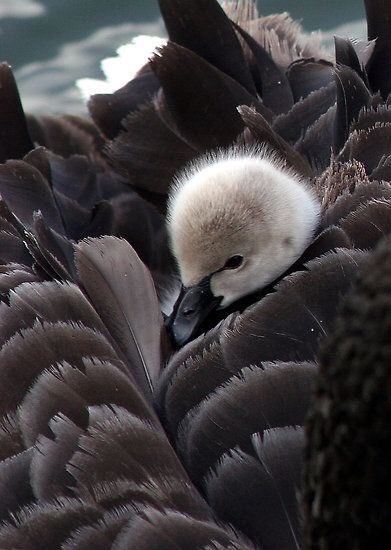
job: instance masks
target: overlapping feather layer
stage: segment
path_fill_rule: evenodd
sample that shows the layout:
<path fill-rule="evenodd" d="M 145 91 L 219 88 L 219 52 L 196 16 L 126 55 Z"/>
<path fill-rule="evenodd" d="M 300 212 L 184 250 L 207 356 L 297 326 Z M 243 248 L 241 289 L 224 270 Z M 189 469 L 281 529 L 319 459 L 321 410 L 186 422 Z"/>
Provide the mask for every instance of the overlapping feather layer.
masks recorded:
<path fill-rule="evenodd" d="M 0 195 L 0 389 L 0 483 L 0 548 L 124 549 L 219 548 L 312 548 L 329 536 L 328 545 L 354 534 L 349 524 L 349 494 L 321 466 L 320 456 L 336 462 L 348 481 L 363 474 L 333 448 L 333 434 L 339 427 L 338 403 L 350 379 L 349 361 L 343 353 L 344 345 L 362 345 L 341 321 L 321 358 L 321 378 L 316 367 L 319 346 L 333 330 L 342 300 L 358 273 L 364 269 L 360 285 L 343 311 L 355 330 L 368 331 L 367 347 L 374 350 L 375 370 L 384 386 L 390 381 L 384 368 L 389 340 L 372 338 L 389 319 L 388 278 L 389 240 L 371 261 L 371 251 L 391 229 L 391 126 L 389 65 L 391 57 L 388 2 L 366 1 L 370 43 L 358 45 L 344 39 L 336 39 L 336 63 L 323 53 L 315 37 L 305 37 L 287 14 L 259 17 L 252 1 L 226 4 L 229 19 L 216 1 L 159 0 L 170 41 L 125 87 L 113 94 L 92 97 L 89 106 L 94 123 L 71 116 L 57 117 L 25 117 L 10 67 L 0 65 Z M 173 354 L 164 328 L 155 286 L 160 299 L 175 270 L 168 246 L 163 216 L 169 184 L 175 172 L 204 151 L 235 144 L 265 143 L 313 183 L 322 200 L 323 218 L 315 239 L 292 269 L 272 288 L 222 314 L 221 324 Z M 357 386 L 374 400 L 382 389 L 357 351 Z M 310 417 L 305 497 L 305 540 L 301 496 L 305 420 L 314 384 L 318 388 Z M 371 503 L 363 489 L 355 517 L 369 541 L 384 516 L 363 526 Z M 376 437 L 368 443 L 378 490 L 387 478 Z M 347 434 L 367 417 L 358 406 L 343 426 Z M 362 438 L 377 430 L 381 439 L 388 434 L 386 421 L 363 426 Z M 346 525 L 328 507 L 340 497 Z M 346 438 L 346 450 L 357 453 L 357 440 Z M 386 419 L 387 402 L 378 402 L 378 417 Z M 340 374 L 335 390 L 326 366 Z M 377 503 L 386 503 L 387 495 L 379 491 Z"/>

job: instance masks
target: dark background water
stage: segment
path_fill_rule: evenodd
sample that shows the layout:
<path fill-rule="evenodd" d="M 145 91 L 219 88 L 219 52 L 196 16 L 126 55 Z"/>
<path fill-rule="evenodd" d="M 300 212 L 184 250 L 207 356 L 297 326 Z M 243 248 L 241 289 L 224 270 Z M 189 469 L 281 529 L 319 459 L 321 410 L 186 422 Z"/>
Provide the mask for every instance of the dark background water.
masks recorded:
<path fill-rule="evenodd" d="M 79 112 L 83 110 L 83 103 L 74 83 L 77 78 L 86 77 L 103 78 L 98 64 L 102 58 L 115 55 L 116 48 L 139 34 L 164 34 L 164 29 L 159 14 L 157 1 L 153 0 L 0 0 L 0 59 L 8 61 L 14 67 L 25 107 L 36 112 Z M 329 0 L 321 2 L 317 0 L 260 0 L 258 5 L 262 15 L 286 10 L 295 18 L 300 19 L 306 31 L 321 29 L 327 31 L 341 25 L 359 20 L 364 17 L 363 3 L 359 0 Z M 342 30 L 341 35 L 363 33 L 363 27 L 352 26 Z"/>

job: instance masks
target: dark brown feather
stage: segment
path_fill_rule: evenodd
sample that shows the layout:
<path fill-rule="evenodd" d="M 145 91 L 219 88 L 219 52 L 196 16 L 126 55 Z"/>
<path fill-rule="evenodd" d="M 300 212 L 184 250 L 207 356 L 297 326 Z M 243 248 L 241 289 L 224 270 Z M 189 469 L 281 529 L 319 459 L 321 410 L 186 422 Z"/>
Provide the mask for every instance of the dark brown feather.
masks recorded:
<path fill-rule="evenodd" d="M 110 490 L 110 484 L 119 487 L 118 482 L 125 481 L 121 490 L 124 495 L 128 494 L 130 500 L 144 504 L 149 502 L 159 507 L 162 491 L 166 495 L 163 507 L 177 508 L 200 519 L 210 518 L 210 512 L 206 504 L 191 484 L 181 464 L 163 432 L 146 421 L 135 416 L 115 405 L 108 407 L 89 407 L 90 425 L 87 435 L 82 435 L 79 441 L 79 447 L 68 464 L 68 470 L 75 478 L 81 493 L 98 494 L 98 500 L 114 501 L 121 495 Z"/>
<path fill-rule="evenodd" d="M 0 304 L 0 318 L 4 321 L 0 328 L 0 345 L 4 344 L 10 337 L 18 331 L 31 327 L 37 319 L 43 321 L 54 323 L 59 321 L 79 323 L 109 337 L 104 325 L 91 305 L 77 286 L 73 284 L 50 281 L 19 285 L 10 294 L 8 304 Z"/>
<path fill-rule="evenodd" d="M 334 127 L 334 137 L 333 148 L 335 155 L 341 150 L 349 135 L 352 122 L 357 119 L 359 112 L 370 104 L 370 92 L 360 77 L 354 70 L 349 67 L 344 66 L 334 67 L 335 78 L 337 90 L 337 106 Z"/>
<path fill-rule="evenodd" d="M 180 427 L 178 442 L 179 449 L 193 479 L 201 486 L 204 477 L 226 451 L 238 447 L 248 453 L 253 453 L 251 435 L 257 432 L 262 433 L 269 428 L 303 424 L 308 409 L 312 386 L 316 371 L 315 365 L 311 363 L 267 363 L 260 367 L 250 367 L 242 369 L 237 375 L 229 379 L 227 383 L 219 387 L 194 409 L 190 411 Z"/>
<path fill-rule="evenodd" d="M 68 157 L 74 154 L 81 154 L 94 157 L 98 152 L 96 149 L 94 136 L 80 127 L 72 123 L 64 116 L 57 117 L 52 115 L 47 115 L 33 116 L 27 116 L 28 128 L 33 141 L 39 145 L 43 146 L 55 153 L 64 157 Z"/>
<path fill-rule="evenodd" d="M 330 163 L 334 134 L 334 126 L 336 107 L 334 104 L 324 113 L 307 129 L 305 133 L 295 144 L 295 149 L 307 159 L 313 169 L 320 173 L 324 171 Z"/>
<path fill-rule="evenodd" d="M 15 232 L 0 231 L 0 264 L 6 264 L 10 263 L 19 264 L 30 267 L 32 266 L 32 259 L 21 238 L 13 233 Z"/>
<path fill-rule="evenodd" d="M 245 60 L 241 46 L 230 21 L 216 0 L 199 0 L 195 3 L 191 0 L 159 0 L 160 9 L 171 41 L 190 50 L 218 69 L 226 74 L 236 81 L 255 97 L 256 91 L 249 69 Z M 216 35 L 220 38 L 215 40 Z"/>
<path fill-rule="evenodd" d="M 37 169 L 21 160 L 12 160 L 0 166 L 0 191 L 8 206 L 24 225 L 28 229 L 32 229 L 33 219 L 33 213 L 36 211 L 41 211 L 51 227 L 60 233 L 64 233 L 64 229 L 58 209 L 47 181 Z"/>
<path fill-rule="evenodd" d="M 359 75 L 367 87 L 369 88 L 368 80 L 364 66 L 361 63 L 359 59 L 356 51 L 353 45 L 351 40 L 342 38 L 334 35 L 335 52 L 336 60 L 337 65 L 344 65 L 349 67 Z"/>
<path fill-rule="evenodd" d="M 355 247 L 366 250 L 375 248 L 383 236 L 391 234 L 391 201 L 381 200 L 373 200 L 361 206 L 356 210 L 352 211 L 340 224 L 341 228 L 347 233 Z"/>
<path fill-rule="evenodd" d="M 105 238 L 85 240 L 76 245 L 76 262 L 80 280 L 95 308 L 114 340 L 126 359 L 130 373 L 138 383 L 143 392 L 149 399 L 162 365 L 161 346 L 161 334 L 164 327 L 153 282 L 150 273 L 127 242 L 113 237 L 103 237 Z"/>
<path fill-rule="evenodd" d="M 116 540 L 116 544 L 120 550 L 165 550 L 176 550 L 180 548 L 189 548 L 189 543 L 194 548 L 204 549 L 209 548 L 224 548 L 228 550 L 255 550 L 253 546 L 242 536 L 229 527 L 220 526 L 210 521 L 200 521 L 170 509 L 162 512 L 152 508 L 145 510 L 143 514 L 137 515 L 121 533 Z"/>
<path fill-rule="evenodd" d="M 72 489 L 75 485 L 75 480 L 65 468 L 69 460 L 73 455 L 77 447 L 78 440 L 83 431 L 80 427 L 76 426 L 69 418 L 60 413 L 54 416 L 49 425 L 51 438 L 40 435 L 35 443 L 35 451 L 32 458 L 30 474 L 30 479 L 32 488 L 37 499 L 41 501 L 47 501 L 62 496 L 74 496 Z"/>
<path fill-rule="evenodd" d="M 336 253 L 329 253 L 307 264 L 307 270 L 294 273 L 284 278 L 277 286 L 275 292 L 269 294 L 238 316 L 232 333 L 221 342 L 224 355 L 231 361 L 241 362 L 243 367 L 263 361 L 304 361 L 313 359 L 318 349 L 320 339 L 327 334 L 337 313 L 340 301 L 350 288 L 352 278 L 365 259 L 365 253 L 350 250 L 338 249 Z"/>
<path fill-rule="evenodd" d="M 337 248 L 344 248 L 348 249 L 354 247 L 347 233 L 341 227 L 333 226 L 329 226 L 318 234 L 299 259 L 297 265 L 300 266 L 329 252 L 336 251 Z"/>
<path fill-rule="evenodd" d="M 11 521 L 3 524 L 0 528 L 0 547 L 7 549 L 39 550 L 44 548 L 57 549 L 61 548 L 61 544 L 68 538 L 72 531 L 87 523 L 96 522 L 103 512 L 91 503 L 84 503 L 77 499 L 60 498 L 51 502 L 28 506 L 22 509 L 14 515 Z"/>
<path fill-rule="evenodd" d="M 333 67 L 331 63 L 323 60 L 316 61 L 312 58 L 308 59 L 300 59 L 292 63 L 288 69 L 286 74 L 291 86 L 295 102 L 296 102 L 304 98 L 312 92 L 328 85 L 333 79 Z"/>
<path fill-rule="evenodd" d="M 127 409 L 134 414 L 158 424 L 154 414 L 130 379 L 118 367 L 107 361 L 100 360 L 95 357 L 83 358 L 83 370 L 64 362 L 60 363 L 39 375 L 25 396 L 18 409 L 20 426 L 25 441 L 29 444 L 33 444 L 39 434 L 50 435 L 49 422 L 53 415 L 61 412 L 78 426 L 86 428 L 88 424 L 88 407 L 108 403 L 117 405 Z"/>
<path fill-rule="evenodd" d="M 299 523 L 300 512 L 299 501 L 299 491 L 301 484 L 304 439 L 302 429 L 295 427 L 286 427 L 265 430 L 262 437 L 258 434 L 253 435 L 253 439 L 259 452 L 259 462 L 252 456 L 236 450 L 224 455 L 215 472 L 210 475 L 206 483 L 207 497 L 220 518 L 240 529 L 262 548 L 272 550 L 276 549 L 276 541 L 284 548 L 296 549 L 301 546 L 301 531 Z"/>
<path fill-rule="evenodd" d="M 0 462 L 0 492 L 1 496 L 0 505 L 0 517 L 1 521 L 9 520 L 12 515 L 21 507 L 26 505 L 34 501 L 34 497 L 30 483 L 30 469 L 31 459 L 33 455 L 33 447 L 19 453 L 7 459 Z"/>
<path fill-rule="evenodd" d="M 0 419 L 0 461 L 1 461 L 19 453 L 25 449 L 20 430 L 18 419 L 16 413 L 8 413 Z"/>
<path fill-rule="evenodd" d="M 365 167 L 367 174 L 370 176 L 373 170 L 375 170 L 384 157 L 389 155 L 391 144 L 391 123 L 384 123 L 386 124 L 377 125 L 367 130 L 355 131 L 351 133 L 346 143 L 337 158 L 338 161 L 344 162 L 355 159 L 361 162 Z"/>
<path fill-rule="evenodd" d="M 92 118 L 102 132 L 107 138 L 112 139 L 116 138 L 123 129 L 125 118 L 145 104 L 149 103 L 157 92 L 160 86 L 159 82 L 147 63 L 132 80 L 116 91 L 111 94 L 96 94 L 91 97 L 88 102 L 88 108 Z"/>
<path fill-rule="evenodd" d="M 251 51 L 250 66 L 254 81 L 261 96 L 264 105 L 276 114 L 284 113 L 290 110 L 294 104 L 292 92 L 289 81 L 281 68 L 277 66 L 270 54 L 249 34 L 243 30 L 239 25 L 233 24 L 236 30 Z"/>
<path fill-rule="evenodd" d="M 220 371 L 218 365 L 221 354 L 219 342 L 222 335 L 229 331 L 234 324 L 235 315 L 229 315 L 220 323 L 205 334 L 200 336 L 175 352 L 170 358 L 170 360 L 162 372 L 159 378 L 158 384 L 154 392 L 154 400 L 159 412 L 165 420 L 166 408 L 165 401 L 169 391 L 173 401 L 167 409 L 171 418 L 175 418 L 176 414 L 176 409 L 182 410 L 182 405 L 189 400 L 195 405 L 199 396 L 205 397 L 210 390 L 201 389 L 199 392 L 198 383 L 200 383 L 200 388 L 205 388 L 205 384 L 212 383 L 211 390 L 219 384 L 212 381 L 216 377 L 216 381 L 221 381 L 221 375 L 226 381 L 226 371 Z M 185 374 L 185 378 L 192 381 L 195 386 L 193 390 L 187 391 L 182 401 L 181 392 L 175 396 L 176 392 L 170 393 L 174 377 L 180 388 L 182 374 Z M 212 369 L 208 373 L 208 378 L 197 376 L 198 368 L 202 368 L 204 356 L 208 356 L 212 365 Z M 191 376 L 190 371 L 194 366 L 194 377 Z M 215 364 L 217 368 L 214 373 L 213 370 Z M 186 379 L 184 380 L 185 387 L 187 385 Z M 189 368 L 189 373 L 185 372 Z"/>
<path fill-rule="evenodd" d="M 10 159 L 21 159 L 26 153 L 35 147 L 28 131 L 26 120 L 17 87 L 11 68 L 7 63 L 0 63 L 0 164 Z"/>
<path fill-rule="evenodd" d="M 116 353 L 105 338 L 99 333 L 80 324 L 59 322 L 53 323 L 42 322 L 37 320 L 31 328 L 22 330 L 11 337 L 3 346 L 0 351 L 0 383 L 3 393 L 3 397 L 0 403 L 0 409 L 2 414 L 13 410 L 23 399 L 27 390 L 33 383 L 36 377 L 47 368 L 63 360 L 83 369 L 82 356 L 94 356 L 113 361 L 115 365 L 118 361 Z"/>
<path fill-rule="evenodd" d="M 270 112 L 252 95 L 236 81 L 191 51 L 174 43 L 170 43 L 159 51 L 151 61 L 151 66 L 161 83 L 163 92 L 159 96 L 159 110 L 166 113 L 165 122 L 170 121 L 170 126 L 175 127 L 178 135 L 190 146 L 201 152 L 221 146 L 227 146 L 234 140 L 243 129 L 244 125 L 236 109 L 238 105 L 254 105 L 265 116 L 270 118 Z"/>
<path fill-rule="evenodd" d="M 293 144 L 303 136 L 309 127 L 317 121 L 321 115 L 325 113 L 335 102 L 336 96 L 336 87 L 334 82 L 330 82 L 328 85 L 312 92 L 303 99 L 294 104 L 288 113 L 278 116 L 273 122 L 273 129 L 284 139 Z"/>
<path fill-rule="evenodd" d="M 293 147 L 276 133 L 261 113 L 245 105 L 239 105 L 238 111 L 244 122 L 249 129 L 256 140 L 261 143 L 265 144 L 278 153 L 287 165 L 296 169 L 301 174 L 308 176 L 312 175 L 312 171 L 309 165 L 303 157 L 293 149 Z"/>
<path fill-rule="evenodd" d="M 12 289 L 23 283 L 28 282 L 33 282 L 38 280 L 38 278 L 34 272 L 28 267 L 23 265 L 17 264 L 8 264 L 4 265 L 0 265 L 0 301 L 4 301 L 7 302 L 9 293 Z"/>
<path fill-rule="evenodd" d="M 197 153 L 169 129 L 156 112 L 156 108 L 152 104 L 142 108 L 124 120 L 124 130 L 107 148 L 107 153 L 110 161 L 118 171 L 126 176 L 142 195 L 145 191 L 156 194 L 157 203 L 164 204 L 171 181 L 176 171 L 195 157 Z"/>
<path fill-rule="evenodd" d="M 371 182 L 360 179 L 360 174 L 353 170 L 351 174 L 352 181 L 346 171 L 342 169 L 342 173 L 343 181 L 353 182 L 353 188 L 342 189 L 340 194 L 338 194 L 334 203 L 328 206 L 323 215 L 322 227 L 326 227 L 332 225 L 338 225 L 342 219 L 346 217 L 352 212 L 356 210 L 361 206 L 372 200 L 391 200 L 391 183 L 375 181 Z M 336 175 L 331 178 L 337 180 Z"/>
<path fill-rule="evenodd" d="M 364 0 L 366 15 L 369 40 L 376 39 L 374 51 L 370 59 L 367 67 L 370 84 L 374 92 L 379 90 L 385 99 L 391 91 L 391 39 L 389 30 L 391 25 L 391 4 L 386 0 Z"/>

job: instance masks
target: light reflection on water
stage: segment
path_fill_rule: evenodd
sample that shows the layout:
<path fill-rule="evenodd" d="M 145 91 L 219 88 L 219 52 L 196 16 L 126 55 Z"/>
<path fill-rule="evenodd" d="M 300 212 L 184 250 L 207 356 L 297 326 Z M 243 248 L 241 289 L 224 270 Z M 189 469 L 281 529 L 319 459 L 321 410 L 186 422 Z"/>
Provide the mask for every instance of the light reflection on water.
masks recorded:
<path fill-rule="evenodd" d="M 102 78 L 99 68 L 99 60 L 114 55 L 118 46 L 130 42 L 133 37 L 141 34 L 164 35 L 164 28 L 159 16 L 157 1 L 150 0 L 0 0 L 0 59 L 9 61 L 14 67 L 25 110 L 32 112 L 60 112 L 81 113 L 85 111 L 84 103 L 75 85 L 76 80 L 83 77 Z M 295 0 L 261 0 L 258 4 L 264 14 L 284 10 L 301 19 L 305 29 L 310 31 L 319 28 L 328 31 L 333 27 L 344 25 L 335 32 L 340 35 L 365 37 L 364 22 L 356 23 L 364 14 L 361 3 L 356 0 L 329 0 L 321 5 L 318 0 L 299 1 Z"/>

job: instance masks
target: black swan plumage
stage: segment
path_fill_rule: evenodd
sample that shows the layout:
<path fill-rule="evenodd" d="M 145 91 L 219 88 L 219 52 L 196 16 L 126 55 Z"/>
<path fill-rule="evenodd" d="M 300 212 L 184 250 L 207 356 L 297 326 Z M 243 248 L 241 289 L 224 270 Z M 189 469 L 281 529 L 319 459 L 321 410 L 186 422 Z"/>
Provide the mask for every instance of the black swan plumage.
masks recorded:
<path fill-rule="evenodd" d="M 391 8 L 385 0 L 365 0 L 369 39 L 377 42 L 358 45 L 342 38 L 336 39 L 334 61 L 286 15 L 259 17 L 252 2 L 227 3 L 225 12 L 215 0 L 159 0 L 170 40 L 127 86 L 114 93 L 90 98 L 91 121 L 70 115 L 59 117 L 25 115 L 10 66 L 0 65 L 0 386 L 0 548 L 55 549 L 285 548 L 385 548 L 389 535 L 388 448 L 390 329 L 391 130 L 389 73 Z M 177 268 L 169 245 L 164 217 L 171 180 L 190 162 L 217 148 L 253 149 L 264 145 L 309 182 L 320 199 L 323 213 L 315 236 L 298 260 L 273 283 L 208 316 L 187 344 L 175 352 L 160 309 L 171 286 L 178 286 Z"/>

